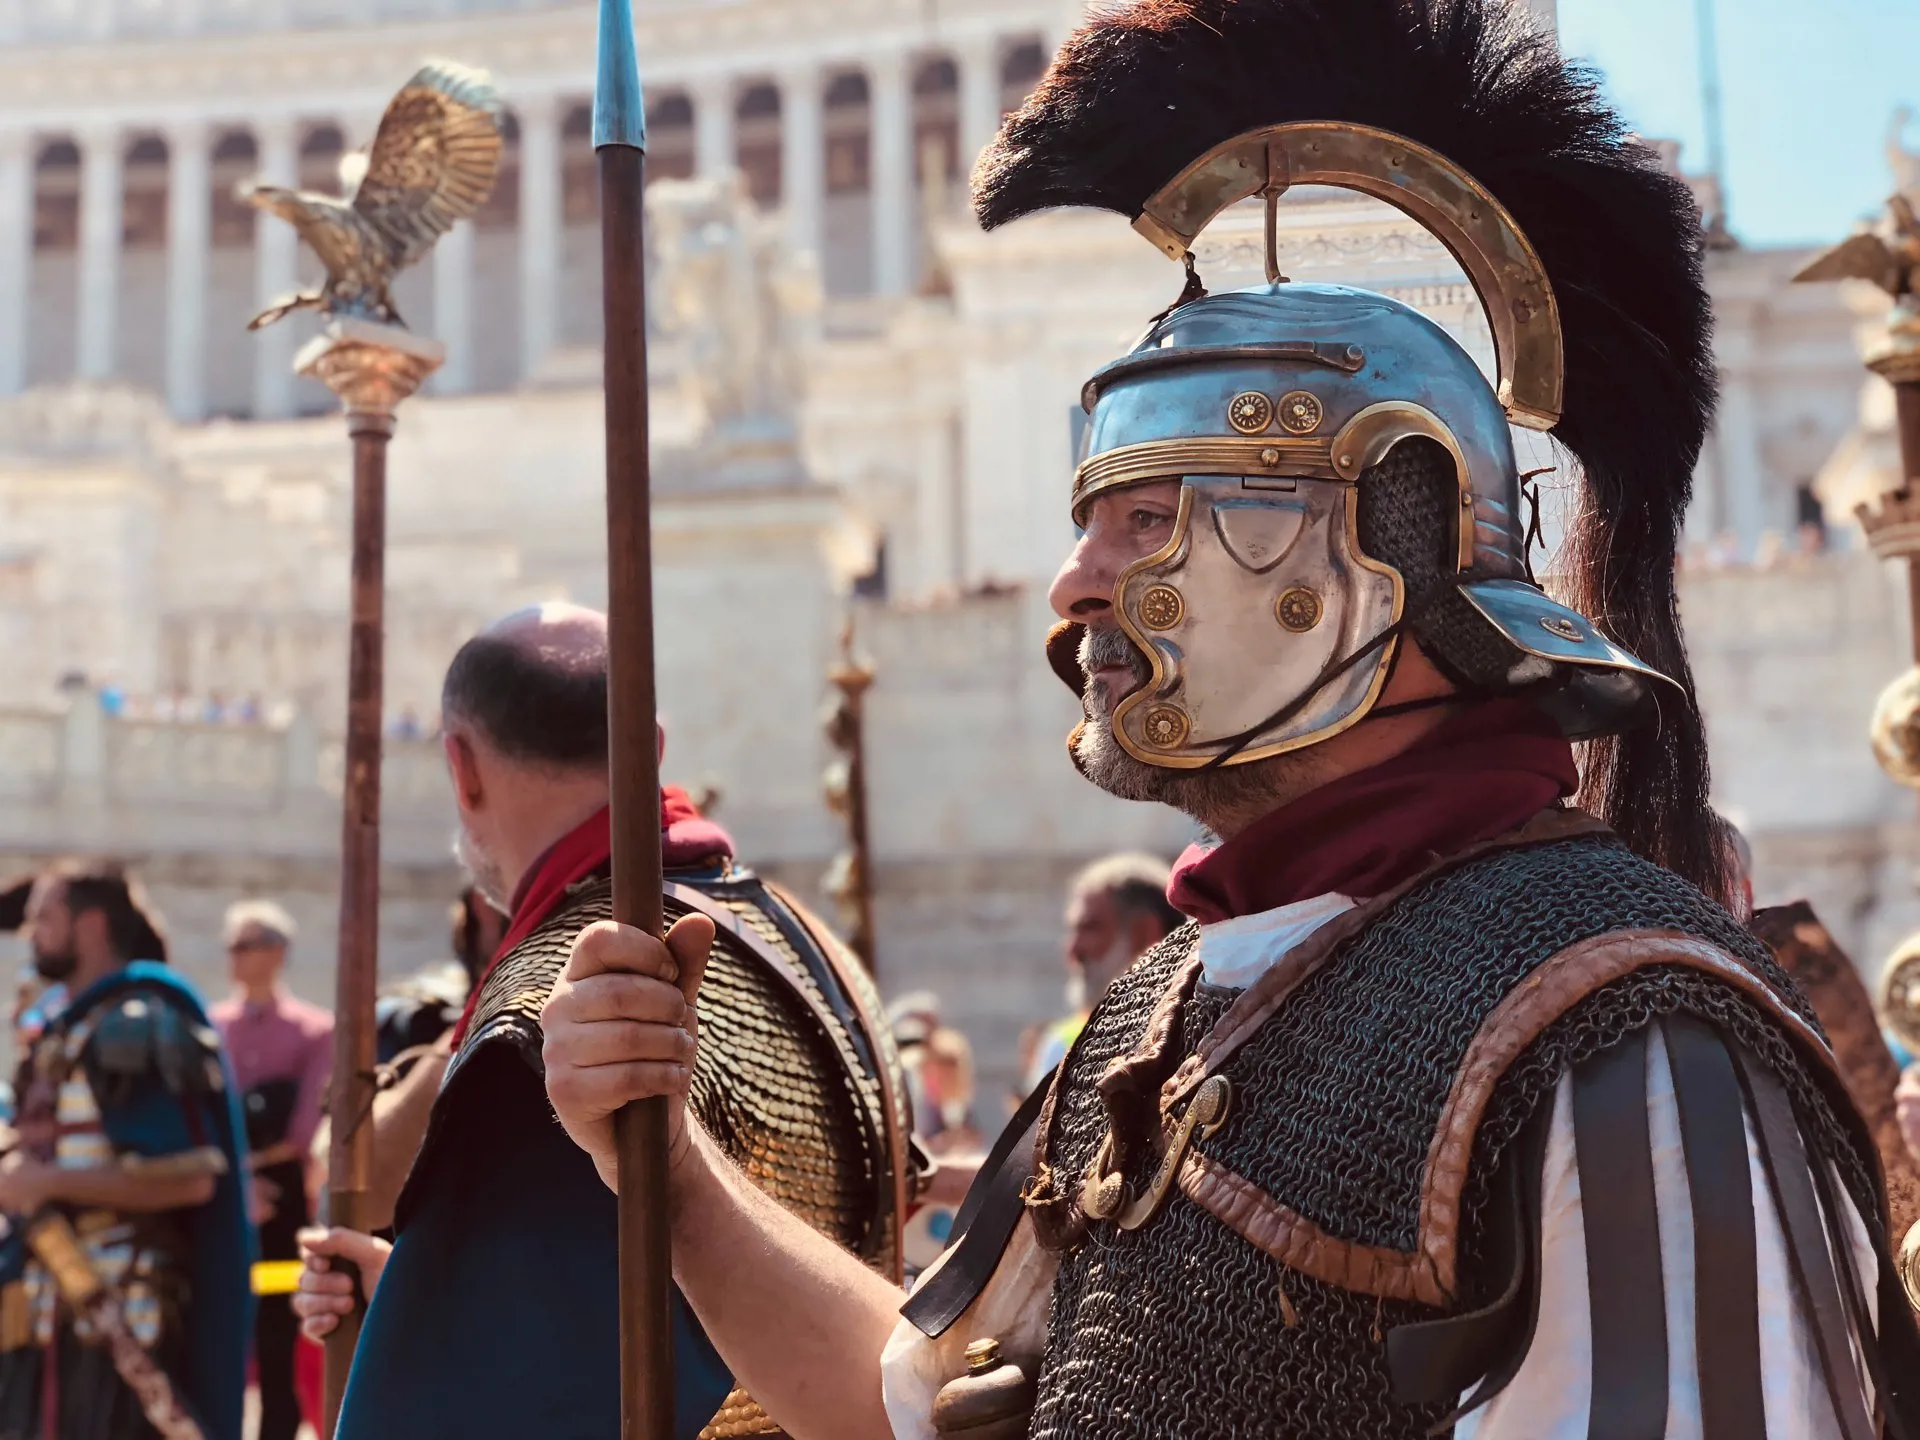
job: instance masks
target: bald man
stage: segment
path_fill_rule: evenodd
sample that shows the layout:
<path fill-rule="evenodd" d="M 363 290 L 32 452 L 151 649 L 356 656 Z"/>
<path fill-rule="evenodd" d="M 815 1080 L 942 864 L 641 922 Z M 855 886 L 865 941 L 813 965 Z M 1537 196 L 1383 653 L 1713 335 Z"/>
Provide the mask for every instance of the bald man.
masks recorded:
<path fill-rule="evenodd" d="M 549 605 L 510 616 L 465 644 L 451 663 L 443 688 L 444 746 L 460 819 L 456 851 L 482 895 L 511 920 L 461 1019 L 419 1154 L 394 1209 L 395 1243 L 338 1231 L 307 1241 L 311 1257 L 295 1307 L 317 1335 L 346 1307 L 347 1277 L 327 1269 L 329 1254 L 356 1262 L 372 1295 L 340 1422 L 340 1440 L 406 1435 L 601 1440 L 619 1428 L 615 1201 L 555 1121 L 544 1090 L 538 1013 L 579 929 L 611 918 L 606 619 L 596 611 Z M 862 969 L 801 910 L 734 861 L 731 841 L 676 788 L 662 791 L 662 838 L 670 917 L 698 910 L 724 925 L 709 972 L 695 1104 L 775 1194 L 804 1197 L 810 1222 L 884 1267 L 891 1266 L 892 1211 L 904 1186 L 903 1123 L 886 1097 L 904 1093 L 885 1027 L 849 1019 L 881 1010 Z M 687 1307 L 675 1298 L 676 1434 L 691 1440 L 725 1403 L 735 1434 L 751 1419 Z"/>
<path fill-rule="evenodd" d="M 407 1435 L 599 1437 L 616 1431 L 618 1379 L 610 1344 L 615 1243 L 612 1209 L 593 1191 L 605 1189 L 553 1120 L 533 1057 L 514 1044 L 460 1044 L 476 1017 L 471 1000 L 418 1157 L 395 1211 L 396 1244 L 337 1230 L 306 1240 L 318 1266 L 331 1254 L 356 1262 L 372 1297 L 337 1432 L 341 1440 Z M 501 957 L 565 917 L 581 887 L 604 872 L 607 856 L 607 640 L 605 616 L 579 607 L 551 605 L 512 614 L 464 644 L 451 663 L 442 688 L 443 744 L 459 816 L 455 852 L 482 896 L 511 918 Z M 731 1380 L 683 1305 L 676 1305 L 674 1342 L 682 1435 L 694 1434 L 726 1398 Z M 732 852 L 724 831 L 684 815 L 669 850 L 681 868 L 722 865 Z M 295 1303 L 312 1333 L 329 1330 L 334 1320 L 305 1295 Z"/>

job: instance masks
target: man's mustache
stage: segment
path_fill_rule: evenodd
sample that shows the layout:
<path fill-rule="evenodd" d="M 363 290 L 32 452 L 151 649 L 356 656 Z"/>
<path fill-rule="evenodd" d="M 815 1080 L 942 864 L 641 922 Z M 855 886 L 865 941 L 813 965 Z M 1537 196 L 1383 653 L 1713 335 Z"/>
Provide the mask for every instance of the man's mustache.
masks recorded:
<path fill-rule="evenodd" d="M 1078 659 L 1083 672 L 1088 678 L 1088 696 L 1094 692 L 1093 674 L 1100 669 L 1125 667 L 1132 675 L 1136 686 L 1147 682 L 1151 674 L 1151 667 L 1146 657 L 1116 625 L 1096 628 L 1089 626 L 1081 639 Z"/>

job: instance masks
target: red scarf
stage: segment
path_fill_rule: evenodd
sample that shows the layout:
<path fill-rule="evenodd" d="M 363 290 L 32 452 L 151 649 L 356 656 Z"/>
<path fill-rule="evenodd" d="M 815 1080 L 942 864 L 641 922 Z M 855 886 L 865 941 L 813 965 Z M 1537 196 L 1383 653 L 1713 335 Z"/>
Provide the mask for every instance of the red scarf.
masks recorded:
<path fill-rule="evenodd" d="M 611 859 L 610 810 L 604 806 L 542 854 L 522 877 L 511 903 L 510 924 L 486 969 L 474 986 L 453 1037 L 455 1046 L 463 1039 L 476 1001 L 495 963 L 554 914 L 564 902 L 571 888 L 607 869 Z M 703 817 L 683 788 L 663 785 L 661 795 L 663 869 L 701 868 L 733 858 L 733 841 L 723 828 Z"/>
<path fill-rule="evenodd" d="M 1392 889 L 1445 855 L 1509 832 L 1578 788 L 1570 745 L 1554 722 L 1529 701 L 1501 699 L 1478 704 L 1439 726 L 1402 754 L 1371 768 L 1338 778 L 1281 807 L 1218 847 L 1190 846 L 1176 864 L 1167 895 L 1174 906 L 1205 924 L 1253 914 L 1333 892 L 1361 900 Z"/>

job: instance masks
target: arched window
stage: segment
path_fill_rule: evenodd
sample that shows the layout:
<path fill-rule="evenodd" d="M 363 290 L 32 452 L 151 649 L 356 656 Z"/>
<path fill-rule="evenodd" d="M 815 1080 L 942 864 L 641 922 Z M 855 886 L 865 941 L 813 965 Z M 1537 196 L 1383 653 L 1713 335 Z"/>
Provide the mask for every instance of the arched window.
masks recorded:
<path fill-rule="evenodd" d="M 1039 41 L 1029 41 L 1010 48 L 1003 59 L 1001 75 L 1003 85 L 1030 90 L 1044 72 L 1047 58 Z"/>
<path fill-rule="evenodd" d="M 168 170 L 169 151 L 165 139 L 157 134 L 137 136 L 126 149 L 122 221 L 124 246 L 129 249 L 151 249 L 164 247 L 167 236 L 167 209 L 170 180 Z"/>
<path fill-rule="evenodd" d="M 35 162 L 34 210 L 34 247 L 36 251 L 70 251 L 78 244 L 80 149 L 72 139 L 60 136 L 42 145 Z"/>
<path fill-rule="evenodd" d="M 42 173 L 78 169 L 81 158 L 77 144 L 69 138 L 63 137 L 47 142 L 42 148 L 36 160 L 36 169 Z"/>
<path fill-rule="evenodd" d="M 257 144 L 251 132 L 244 129 L 233 129 L 221 133 L 214 144 L 211 160 L 211 244 L 216 248 L 246 247 L 252 243 L 257 212 L 238 198 L 235 187 L 256 174 L 258 162 Z"/>
<path fill-rule="evenodd" d="M 828 86 L 823 103 L 828 110 L 858 108 L 869 104 L 869 86 L 864 72 L 850 71 L 837 75 Z"/>
<path fill-rule="evenodd" d="M 649 103 L 647 115 L 649 138 L 647 173 L 650 179 L 684 179 L 693 176 L 695 164 L 694 111 L 692 99 L 684 92 L 668 91 Z"/>
<path fill-rule="evenodd" d="M 300 143 L 299 154 L 303 161 L 310 159 L 330 160 L 342 153 L 345 148 L 344 136 L 338 126 L 330 123 L 322 123 L 309 128 Z"/>
<path fill-rule="evenodd" d="M 735 159 L 750 195 L 758 205 L 769 208 L 779 203 L 782 193 L 782 127 L 780 90 L 772 83 L 763 80 L 746 83 L 739 92 L 735 106 Z"/>
<path fill-rule="evenodd" d="M 648 107 L 647 122 L 649 130 L 662 130 L 691 129 L 694 120 L 692 100 L 683 92 L 668 92 Z"/>
<path fill-rule="evenodd" d="M 254 163 L 257 158 L 257 148 L 252 133 L 237 129 L 224 132 L 216 144 L 211 157 L 215 163 L 230 162 Z"/>
<path fill-rule="evenodd" d="M 917 96 L 933 96 L 951 94 L 958 90 L 958 72 L 954 61 L 948 56 L 937 56 L 924 61 L 917 69 L 913 83 L 913 93 Z"/>
<path fill-rule="evenodd" d="M 741 91 L 736 106 L 736 118 L 742 122 L 771 119 L 777 120 L 781 114 L 781 99 L 779 89 L 771 83 L 759 82 L 748 86 Z"/>

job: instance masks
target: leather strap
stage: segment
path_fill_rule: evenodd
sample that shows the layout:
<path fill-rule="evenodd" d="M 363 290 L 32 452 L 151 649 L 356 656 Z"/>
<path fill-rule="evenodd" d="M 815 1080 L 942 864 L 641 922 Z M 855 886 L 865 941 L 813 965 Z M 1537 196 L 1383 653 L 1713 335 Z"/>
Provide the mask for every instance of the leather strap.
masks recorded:
<path fill-rule="evenodd" d="M 1764 1437 L 1766 1430 L 1759 1347 L 1756 1232 L 1743 1103 L 1738 1076 L 1724 1042 L 1709 1025 L 1690 1015 L 1674 1015 L 1661 1022 L 1677 1103 L 1693 1220 L 1696 1350 L 1703 1432 L 1707 1436 Z"/>
<path fill-rule="evenodd" d="M 1740 1047 L 1734 1052 L 1746 1095 L 1755 1117 L 1762 1158 L 1786 1241 L 1795 1287 L 1809 1321 L 1843 1440 L 1875 1440 L 1876 1432 L 1868 1417 L 1862 1382 L 1853 1353 L 1849 1319 L 1841 1295 L 1809 1161 L 1789 1095 L 1773 1072 Z"/>
<path fill-rule="evenodd" d="M 1449 1434 L 1465 1416 L 1489 1402 L 1513 1381 L 1531 1347 L 1539 1313 L 1543 1162 L 1553 1109 L 1550 1098 L 1540 1106 L 1504 1155 L 1488 1225 L 1490 1274 L 1505 1277 L 1496 1298 L 1482 1308 L 1456 1316 L 1398 1326 L 1387 1332 L 1387 1356 L 1394 1397 L 1403 1404 L 1457 1404 L 1457 1408 L 1428 1430 L 1429 1435 Z"/>
<path fill-rule="evenodd" d="M 861 978 L 848 974 L 848 960 L 859 961 L 829 933 L 817 918 L 782 887 L 763 880 L 766 888 L 802 929 L 837 978 L 864 1036 L 881 1097 L 884 1140 L 890 1172 L 888 1188 L 895 1228 L 891 1273 L 896 1284 L 904 1284 L 904 1230 L 909 1210 L 909 1137 L 903 1132 L 902 1117 L 904 1107 L 882 1041 L 889 1032 L 885 1018 L 871 1012 Z"/>
<path fill-rule="evenodd" d="M 958 1236 L 944 1264 L 916 1289 L 901 1308 L 902 1317 L 929 1338 L 938 1338 L 962 1315 L 984 1289 L 998 1265 L 1026 1206 L 1021 1192 L 1033 1169 L 1034 1147 L 1041 1109 L 1053 1085 L 1057 1070 L 1036 1086 L 999 1136 L 956 1215 L 955 1231 Z"/>
<path fill-rule="evenodd" d="M 1574 1067 L 1572 1101 L 1586 1249 L 1592 1344 L 1592 1373 L 1588 1440 L 1658 1440 L 1665 1434 L 1668 1405 L 1668 1343 L 1656 1197 L 1648 1122 L 1647 1083 L 1648 1031 L 1644 1028 Z"/>

